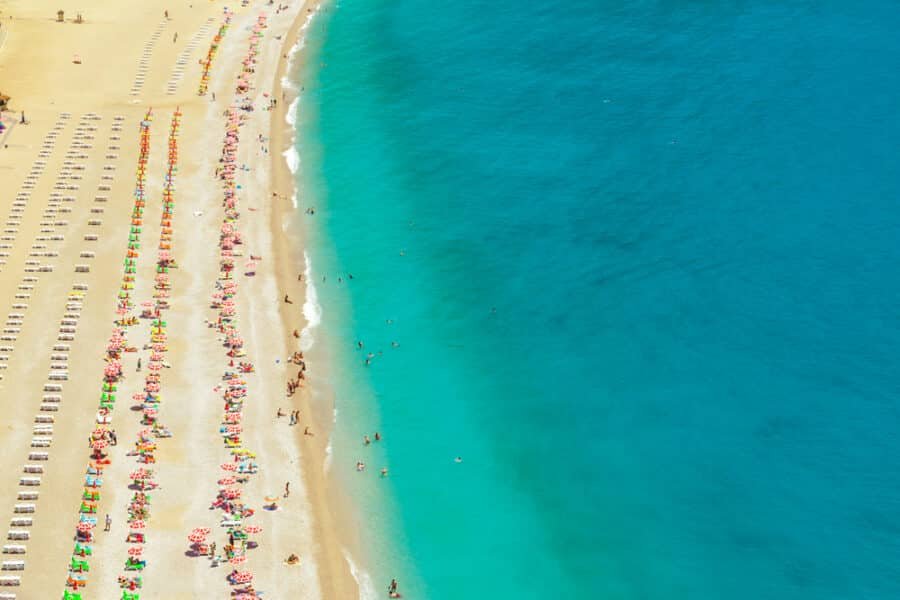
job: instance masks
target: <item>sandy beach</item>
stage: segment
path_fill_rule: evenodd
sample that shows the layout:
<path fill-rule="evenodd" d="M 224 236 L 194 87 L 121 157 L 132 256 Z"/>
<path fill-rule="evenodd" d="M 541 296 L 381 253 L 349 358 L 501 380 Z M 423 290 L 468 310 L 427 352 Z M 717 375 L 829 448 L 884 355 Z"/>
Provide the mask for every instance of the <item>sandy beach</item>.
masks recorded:
<path fill-rule="evenodd" d="M 0 339 L 0 390 L 6 411 L 0 437 L 8 462 L 0 498 L 11 519 L 2 559 L 0 598 L 58 598 L 66 591 L 94 598 L 120 598 L 124 590 L 144 598 L 232 597 L 236 589 L 270 598 L 356 598 L 359 591 L 341 551 L 356 544 L 342 517 L 342 500 L 322 470 L 331 409 L 311 406 L 308 384 L 287 397 L 286 384 L 304 368 L 293 331 L 304 328 L 303 257 L 291 225 L 293 178 L 281 155 L 292 139 L 284 116 L 293 91 L 281 89 L 290 51 L 317 6 L 299 1 L 228 3 L 214 1 L 121 3 L 115 0 L 54 3 L 22 0 L 0 3 L 0 93 L 10 97 L 0 138 L 0 212 L 5 220 L 0 241 L 0 308 L 7 315 Z M 300 423 L 289 426 L 289 413 L 300 410 Z M 222 226 L 238 230 L 236 245 Z"/>

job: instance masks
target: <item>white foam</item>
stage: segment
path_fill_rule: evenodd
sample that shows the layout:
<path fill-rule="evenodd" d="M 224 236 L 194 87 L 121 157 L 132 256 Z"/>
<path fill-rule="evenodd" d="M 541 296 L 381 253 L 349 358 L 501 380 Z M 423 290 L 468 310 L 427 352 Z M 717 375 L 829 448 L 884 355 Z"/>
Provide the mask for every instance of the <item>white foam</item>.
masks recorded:
<path fill-rule="evenodd" d="M 359 589 L 359 596 L 360 600 L 374 600 L 379 597 L 376 592 L 375 587 L 370 574 L 366 571 L 358 566 L 353 560 L 351 555 L 346 549 L 342 548 L 343 555 L 349 566 L 351 574 L 356 581 Z"/>
<path fill-rule="evenodd" d="M 285 117 L 286 122 L 293 128 L 296 123 L 296 114 L 299 100 L 299 96 L 294 98 L 294 99 L 289 106 L 286 112 Z"/>
<path fill-rule="evenodd" d="M 325 457 L 323 463 L 323 470 L 325 474 L 329 474 L 333 461 L 333 446 L 332 437 L 329 435 L 329 439 L 325 449 Z"/>
<path fill-rule="evenodd" d="M 306 321 L 306 326 L 301 330 L 299 346 L 301 351 L 306 352 L 311 348 L 314 342 L 312 331 L 320 324 L 322 315 L 322 307 L 318 302 L 317 291 L 313 282 L 311 267 L 311 262 L 308 253 L 304 251 L 304 259 L 305 263 L 304 276 L 306 281 L 305 300 L 303 306 L 303 314 Z"/>
<path fill-rule="evenodd" d="M 285 159 L 287 165 L 292 174 L 296 174 L 299 168 L 300 158 L 299 153 L 292 143 L 288 150 L 284 151 L 283 155 Z"/>

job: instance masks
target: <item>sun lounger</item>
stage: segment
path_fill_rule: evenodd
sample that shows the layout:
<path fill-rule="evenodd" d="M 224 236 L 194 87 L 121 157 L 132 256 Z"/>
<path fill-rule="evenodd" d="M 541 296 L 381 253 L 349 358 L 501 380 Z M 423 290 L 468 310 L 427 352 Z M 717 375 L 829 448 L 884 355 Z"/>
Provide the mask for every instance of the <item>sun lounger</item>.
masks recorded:
<path fill-rule="evenodd" d="M 8 544 L 3 546 L 3 554 L 26 554 L 26 546 L 17 544 Z"/>

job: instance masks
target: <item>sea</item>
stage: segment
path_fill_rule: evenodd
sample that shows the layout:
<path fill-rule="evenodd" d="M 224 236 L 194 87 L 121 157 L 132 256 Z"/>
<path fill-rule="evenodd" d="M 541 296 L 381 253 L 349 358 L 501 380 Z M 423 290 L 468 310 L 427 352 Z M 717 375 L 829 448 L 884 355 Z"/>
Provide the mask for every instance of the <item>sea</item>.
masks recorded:
<path fill-rule="evenodd" d="M 900 599 L 900 353 L 900 9 L 887 0 L 743 2 L 573 0 L 563 3 L 330 0 L 307 27 L 305 56 L 290 75 L 300 95 L 290 115 L 296 129 L 297 212 L 305 240 L 309 292 L 304 344 L 335 413 L 328 466 L 357 506 L 350 524 L 363 550 L 347 550 L 364 599 L 385 597 L 392 577 L 407 600 L 533 599 L 676 600 Z"/>

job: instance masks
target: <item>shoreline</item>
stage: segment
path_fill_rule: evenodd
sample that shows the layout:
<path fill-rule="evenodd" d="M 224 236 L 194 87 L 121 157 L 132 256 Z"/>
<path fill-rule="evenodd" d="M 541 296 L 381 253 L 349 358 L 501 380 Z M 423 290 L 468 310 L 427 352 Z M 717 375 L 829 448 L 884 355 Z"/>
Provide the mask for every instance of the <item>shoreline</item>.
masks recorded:
<path fill-rule="evenodd" d="M 306 60 L 304 28 L 313 23 L 326 1 L 314 2 L 307 0 L 284 39 L 271 95 L 279 101 L 270 113 L 270 156 L 271 164 L 269 197 L 273 203 L 269 224 L 275 253 L 275 272 L 280 294 L 284 292 L 294 299 L 293 304 L 280 303 L 279 312 L 283 326 L 285 346 L 292 350 L 299 349 L 300 340 L 295 339 L 292 332 L 299 315 L 308 328 L 309 323 L 303 311 L 308 300 L 307 281 L 299 281 L 296 274 L 307 272 L 308 262 L 305 233 L 298 224 L 299 191 L 295 173 L 288 168 L 286 153 L 293 150 L 296 132 L 287 120 L 288 110 L 295 107 L 300 89 L 289 90 L 283 83 L 291 81 L 289 69 L 300 69 Z M 350 502 L 327 471 L 330 441 L 333 434 L 334 399 L 331 393 L 328 406 L 315 406 L 312 396 L 313 381 L 322 379 L 322 373 L 314 370 L 306 385 L 298 390 L 296 404 L 301 406 L 301 418 L 312 419 L 313 437 L 305 436 L 298 428 L 294 438 L 301 451 L 303 470 L 313 514 L 313 536 L 318 542 L 320 587 L 325 598 L 361 598 L 360 585 L 346 555 L 361 556 L 358 540 L 346 526 L 353 521 L 345 517 L 351 514 Z"/>

